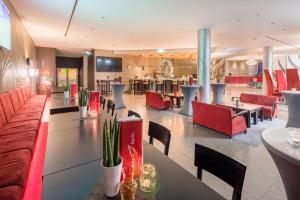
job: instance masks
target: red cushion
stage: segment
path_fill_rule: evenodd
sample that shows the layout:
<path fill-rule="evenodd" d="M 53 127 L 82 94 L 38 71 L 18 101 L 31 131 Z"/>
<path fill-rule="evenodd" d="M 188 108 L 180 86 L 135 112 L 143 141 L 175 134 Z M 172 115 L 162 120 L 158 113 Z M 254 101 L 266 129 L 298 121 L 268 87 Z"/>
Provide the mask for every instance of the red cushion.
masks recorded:
<path fill-rule="evenodd" d="M 6 153 L 1 153 L 0 156 L 0 187 L 4 187 L 12 185 L 20 185 L 18 186 L 22 187 L 25 185 L 30 165 L 31 161 L 31 152 L 27 150 L 17 150 L 19 151 L 14 151 Z"/>
<path fill-rule="evenodd" d="M 31 98 L 33 96 L 31 87 L 29 85 L 27 86 L 26 87 L 26 93 L 28 98 Z"/>
<path fill-rule="evenodd" d="M 5 126 L 7 122 L 5 116 L 4 111 L 2 107 L 1 102 L 0 103 L 0 129 L 4 127 Z"/>
<path fill-rule="evenodd" d="M 16 151 L 21 150 L 27 150 L 31 152 L 29 153 L 32 153 L 34 149 L 35 142 L 35 138 L 33 137 L 26 140 L 18 140 L 9 142 L 1 143 L 0 148 L 0 155 L 4 153 Z"/>
<path fill-rule="evenodd" d="M 11 100 L 14 110 L 15 114 L 16 113 L 20 110 L 21 106 L 19 102 L 17 92 L 14 90 L 12 90 L 8 92 L 10 96 Z"/>
<path fill-rule="evenodd" d="M 35 112 L 37 113 L 20 113 L 19 115 L 19 113 L 14 116 L 14 118 L 8 123 L 17 122 L 22 121 L 20 122 L 31 120 L 36 120 L 40 121 L 42 114 L 39 112 Z"/>
<path fill-rule="evenodd" d="M 14 111 L 13 106 L 11 101 L 10 96 L 8 93 L 4 93 L 0 95 L 0 99 L 2 106 L 6 119 L 7 122 L 9 122 L 12 118 L 14 115 Z"/>
<path fill-rule="evenodd" d="M 5 133 L 0 135 L 0 143 L 12 142 L 15 141 L 24 140 L 29 139 L 27 140 L 32 140 L 33 137 L 35 140 L 36 134 L 34 131 L 28 131 L 26 132 L 21 132 L 13 134 L 10 134 L 6 135 Z"/>
<path fill-rule="evenodd" d="M 24 125 L 26 126 L 13 127 L 9 127 L 5 126 L 4 128 L 0 129 L 0 135 L 6 134 L 6 135 L 10 134 L 14 134 L 22 132 L 32 131 L 37 132 L 38 130 L 39 129 L 35 126 L 31 125 Z"/>
<path fill-rule="evenodd" d="M 12 186 L 8 186 L 6 187 L 0 188 L 0 194 L 1 200 L 20 200 L 22 197 L 22 188 L 20 186 L 16 185 L 10 185 Z"/>
<path fill-rule="evenodd" d="M 22 86 L 21 89 L 22 95 L 25 102 L 28 102 L 26 101 L 30 98 L 27 96 L 26 86 Z"/>
<path fill-rule="evenodd" d="M 13 121 L 8 123 L 5 127 L 5 128 L 9 128 L 20 127 L 31 126 L 38 127 L 39 125 L 39 120 L 29 120 L 21 119 L 22 118 L 18 119 L 21 121 Z"/>
<path fill-rule="evenodd" d="M 25 103 L 25 101 L 22 94 L 21 88 L 17 88 L 14 90 L 16 90 L 19 102 L 22 107 Z"/>

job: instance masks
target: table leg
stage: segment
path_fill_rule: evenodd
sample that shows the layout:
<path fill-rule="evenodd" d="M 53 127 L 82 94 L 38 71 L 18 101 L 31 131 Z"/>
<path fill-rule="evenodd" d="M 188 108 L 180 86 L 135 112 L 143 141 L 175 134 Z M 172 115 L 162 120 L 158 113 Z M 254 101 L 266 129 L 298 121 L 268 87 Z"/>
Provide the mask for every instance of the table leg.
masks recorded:
<path fill-rule="evenodd" d="M 247 128 L 250 128 L 251 126 L 251 112 L 249 111 L 246 115 Z"/>
<path fill-rule="evenodd" d="M 180 108 L 180 98 L 176 98 L 177 109 L 178 108 Z"/>
<path fill-rule="evenodd" d="M 258 110 L 255 110 L 254 121 L 255 126 L 258 122 L 258 113 L 259 115 Z"/>
<path fill-rule="evenodd" d="M 263 122 L 264 118 L 264 113 L 262 108 L 260 111 L 260 121 Z"/>

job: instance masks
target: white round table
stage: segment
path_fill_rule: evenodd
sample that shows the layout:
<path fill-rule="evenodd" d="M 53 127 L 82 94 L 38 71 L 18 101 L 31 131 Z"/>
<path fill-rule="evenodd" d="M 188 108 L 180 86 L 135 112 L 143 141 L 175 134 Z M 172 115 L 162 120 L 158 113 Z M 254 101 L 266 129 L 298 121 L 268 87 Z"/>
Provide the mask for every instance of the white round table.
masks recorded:
<path fill-rule="evenodd" d="M 224 101 L 224 97 L 226 84 L 224 83 L 211 83 L 211 86 L 213 94 L 213 99 L 212 103 L 215 104 L 222 104 Z"/>
<path fill-rule="evenodd" d="M 288 138 L 290 134 L 290 128 L 282 128 L 280 129 L 269 129 L 263 132 L 261 137 L 264 144 L 271 155 L 278 169 L 280 174 L 286 191 L 287 197 L 290 200 L 300 200 L 300 149 L 294 147 L 288 143 Z"/>
<path fill-rule="evenodd" d="M 288 121 L 286 125 L 286 127 L 293 127 L 300 128 L 300 91 L 282 91 L 282 93 L 286 101 L 288 109 Z"/>
<path fill-rule="evenodd" d="M 112 86 L 113 93 L 115 105 L 116 110 L 117 109 L 124 108 L 126 107 L 123 101 L 123 93 L 125 85 L 126 84 L 118 83 L 113 83 L 111 84 Z"/>
<path fill-rule="evenodd" d="M 200 86 L 194 85 L 182 85 L 180 86 L 184 97 L 183 104 L 183 106 L 180 112 L 180 113 L 188 116 L 192 116 L 192 101 L 194 100 L 196 93 L 196 92 L 199 87 Z"/>

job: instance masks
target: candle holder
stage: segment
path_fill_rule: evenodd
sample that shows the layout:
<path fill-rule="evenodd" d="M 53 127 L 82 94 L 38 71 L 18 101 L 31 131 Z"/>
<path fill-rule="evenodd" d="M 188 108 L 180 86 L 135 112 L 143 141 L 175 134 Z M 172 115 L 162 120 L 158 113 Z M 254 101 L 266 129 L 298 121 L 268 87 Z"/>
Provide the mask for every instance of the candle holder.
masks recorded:
<path fill-rule="evenodd" d="M 156 186 L 156 173 L 155 166 L 149 163 L 147 163 L 143 165 L 142 171 L 142 175 L 140 177 L 140 189 L 144 192 L 151 192 L 155 190 Z"/>
<path fill-rule="evenodd" d="M 133 179 L 134 171 L 134 167 L 135 163 L 133 161 L 131 166 L 123 167 L 122 172 L 122 176 L 123 180 L 121 183 L 120 187 L 121 199 L 124 200 L 135 200 L 136 193 L 137 187 L 137 182 Z"/>

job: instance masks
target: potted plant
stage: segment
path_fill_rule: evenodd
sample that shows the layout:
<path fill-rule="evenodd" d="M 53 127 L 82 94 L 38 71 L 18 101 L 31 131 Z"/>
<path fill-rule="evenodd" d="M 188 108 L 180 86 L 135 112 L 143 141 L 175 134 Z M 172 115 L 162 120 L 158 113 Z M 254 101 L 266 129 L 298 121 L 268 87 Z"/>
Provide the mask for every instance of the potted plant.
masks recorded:
<path fill-rule="evenodd" d="M 88 90 L 86 90 L 80 89 L 78 96 L 79 104 L 79 108 L 80 118 L 86 118 L 87 110 L 88 94 Z"/>
<path fill-rule="evenodd" d="M 119 191 L 121 175 L 122 167 L 122 160 L 119 154 L 120 126 L 119 122 L 117 122 L 116 116 L 113 121 L 113 123 L 110 119 L 109 126 L 106 120 L 105 121 L 103 128 L 103 159 L 101 163 L 101 165 L 103 172 L 104 194 L 109 197 L 112 197 L 117 195 Z"/>
<path fill-rule="evenodd" d="M 65 99 L 69 98 L 69 92 L 70 88 L 68 84 L 67 83 L 64 87 L 64 97 Z"/>

